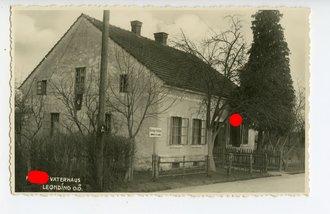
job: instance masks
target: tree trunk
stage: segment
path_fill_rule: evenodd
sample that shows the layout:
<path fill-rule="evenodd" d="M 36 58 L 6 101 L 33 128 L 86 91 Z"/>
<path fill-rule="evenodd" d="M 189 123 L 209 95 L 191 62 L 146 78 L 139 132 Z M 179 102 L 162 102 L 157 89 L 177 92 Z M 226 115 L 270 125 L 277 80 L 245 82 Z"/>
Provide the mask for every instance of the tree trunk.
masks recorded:
<path fill-rule="evenodd" d="M 27 148 L 25 152 L 23 150 L 22 154 L 26 162 L 26 166 L 27 172 L 31 171 L 32 170 L 31 155 L 32 145 L 31 147 L 32 142 Z"/>
<path fill-rule="evenodd" d="M 130 141 L 131 141 L 130 151 L 129 158 L 129 165 L 128 170 L 125 177 L 128 182 L 133 181 L 134 171 L 134 159 L 135 143 L 135 139 L 133 136 Z"/>
<path fill-rule="evenodd" d="M 208 148 L 209 163 L 207 164 L 209 165 L 208 168 L 208 174 L 212 174 L 211 173 L 216 171 L 216 168 L 213 155 L 214 141 L 213 137 L 213 133 L 212 128 L 207 128 L 206 133 Z"/>
<path fill-rule="evenodd" d="M 30 155 L 27 159 L 27 164 L 26 162 L 27 166 L 27 172 L 30 172 L 32 168 L 31 165 L 31 157 Z"/>
<path fill-rule="evenodd" d="M 226 131 L 224 134 L 225 135 L 225 139 L 224 141 L 220 141 L 220 149 L 221 155 L 220 153 L 221 157 L 220 156 L 221 160 L 221 166 L 224 168 L 226 164 L 226 162 L 225 164 L 226 160 L 225 156 L 226 150 L 227 136 L 226 137 L 227 133 Z"/>

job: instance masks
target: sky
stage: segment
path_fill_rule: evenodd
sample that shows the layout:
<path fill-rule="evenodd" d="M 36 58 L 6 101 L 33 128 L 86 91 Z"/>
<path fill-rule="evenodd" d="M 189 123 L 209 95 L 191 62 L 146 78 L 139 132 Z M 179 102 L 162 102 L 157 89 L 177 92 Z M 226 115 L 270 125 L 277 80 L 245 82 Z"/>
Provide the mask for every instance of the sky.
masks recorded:
<path fill-rule="evenodd" d="M 169 35 L 169 41 L 179 37 L 182 31 L 193 41 L 197 42 L 209 35 L 211 29 L 218 32 L 227 30 L 229 26 L 228 23 L 224 17 L 230 15 L 237 15 L 242 21 L 243 28 L 242 32 L 248 45 L 252 43 L 251 16 L 258 10 L 255 8 L 242 8 L 176 8 L 110 8 L 110 24 L 120 27 L 124 29 L 130 30 L 130 21 L 137 20 L 143 22 L 141 35 L 148 38 L 153 39 L 153 33 L 158 32 L 167 32 Z M 102 20 L 102 10 L 98 8 L 72 8 L 68 7 L 56 8 L 37 8 L 14 8 L 12 12 L 12 38 L 15 79 L 16 86 L 20 84 L 36 66 L 67 30 L 82 12 L 92 17 Z M 284 29 L 284 35 L 290 50 L 290 62 L 291 74 L 294 84 L 295 90 L 305 86 L 306 72 L 308 68 L 308 33 L 309 27 L 307 10 L 295 8 L 278 8 L 283 15 L 281 23 Z"/>

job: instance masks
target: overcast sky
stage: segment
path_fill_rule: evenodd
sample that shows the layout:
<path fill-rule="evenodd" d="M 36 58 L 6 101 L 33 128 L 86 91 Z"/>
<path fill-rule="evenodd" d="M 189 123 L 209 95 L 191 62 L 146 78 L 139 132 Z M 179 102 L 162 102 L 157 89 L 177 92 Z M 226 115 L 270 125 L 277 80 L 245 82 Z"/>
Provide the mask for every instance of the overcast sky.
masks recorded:
<path fill-rule="evenodd" d="M 182 29 L 185 34 L 192 40 L 197 41 L 207 36 L 211 28 L 217 31 L 223 31 L 228 29 L 228 24 L 223 18 L 228 15 L 237 15 L 241 18 L 243 26 L 243 32 L 248 45 L 252 43 L 251 16 L 258 10 L 255 8 L 236 8 L 188 9 L 182 9 L 171 10 L 163 8 L 157 9 L 146 8 L 134 9 L 121 8 L 110 9 L 110 23 L 124 29 L 130 30 L 130 20 L 139 20 L 143 22 L 141 35 L 153 39 L 153 33 L 161 31 L 169 33 L 169 40 L 179 36 Z M 61 37 L 82 12 L 102 21 L 102 10 L 92 10 L 85 8 L 57 8 L 57 10 L 50 10 L 48 6 L 48 10 L 36 10 L 32 8 L 26 9 L 15 9 L 12 13 L 12 28 L 14 48 L 13 57 L 15 64 L 14 68 L 15 76 L 15 83 L 20 84 Z M 290 57 L 290 61 L 291 73 L 295 88 L 305 85 L 306 62 L 308 59 L 306 54 L 308 50 L 308 14 L 306 10 L 300 9 L 283 9 L 279 9 L 283 15 L 281 22 L 284 29 L 285 37 L 291 52 Z"/>

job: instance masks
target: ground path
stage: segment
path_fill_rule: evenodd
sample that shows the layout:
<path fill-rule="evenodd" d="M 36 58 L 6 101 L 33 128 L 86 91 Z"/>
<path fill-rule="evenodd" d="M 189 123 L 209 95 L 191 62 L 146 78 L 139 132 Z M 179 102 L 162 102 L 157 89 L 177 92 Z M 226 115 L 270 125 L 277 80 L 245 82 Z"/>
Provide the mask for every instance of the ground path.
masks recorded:
<path fill-rule="evenodd" d="M 288 174 L 284 174 L 280 176 L 268 177 L 264 178 L 260 178 L 249 180 L 238 181 L 221 183 L 204 185 L 188 187 L 173 189 L 166 190 L 161 192 L 184 193 L 245 193 L 303 193 L 305 188 L 305 174 L 294 174 L 292 175 Z"/>

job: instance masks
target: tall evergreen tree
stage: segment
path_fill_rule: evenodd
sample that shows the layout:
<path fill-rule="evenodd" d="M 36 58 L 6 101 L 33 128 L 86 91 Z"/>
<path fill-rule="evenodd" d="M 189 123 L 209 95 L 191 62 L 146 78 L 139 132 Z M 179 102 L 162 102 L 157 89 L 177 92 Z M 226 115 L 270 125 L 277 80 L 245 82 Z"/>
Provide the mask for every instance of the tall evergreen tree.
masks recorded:
<path fill-rule="evenodd" d="M 290 130 L 293 120 L 293 110 L 295 97 L 292 79 L 290 74 L 289 57 L 290 52 L 286 41 L 285 40 L 282 26 L 280 25 L 280 21 L 282 14 L 276 10 L 261 10 L 252 16 L 253 20 L 251 29 L 253 30 L 253 40 L 249 54 L 249 58 L 244 70 L 240 74 L 241 89 L 242 101 L 242 111 L 250 126 L 259 131 L 259 140 L 261 140 L 263 133 L 279 136 Z M 259 141 L 258 146 L 262 143 Z"/>

